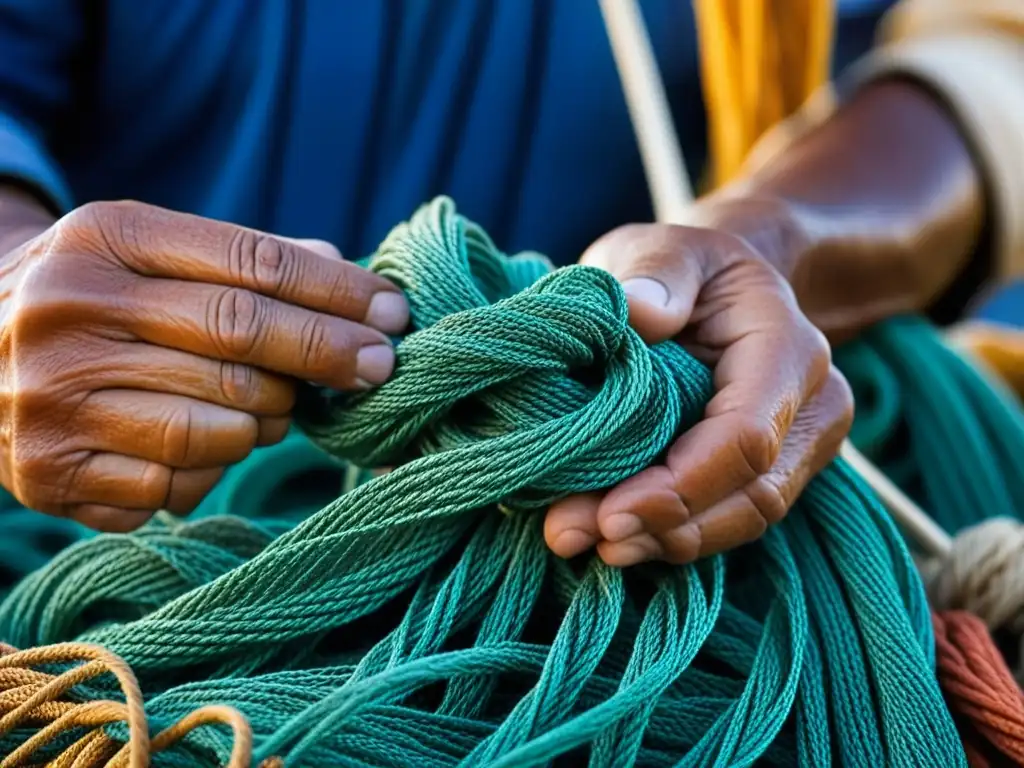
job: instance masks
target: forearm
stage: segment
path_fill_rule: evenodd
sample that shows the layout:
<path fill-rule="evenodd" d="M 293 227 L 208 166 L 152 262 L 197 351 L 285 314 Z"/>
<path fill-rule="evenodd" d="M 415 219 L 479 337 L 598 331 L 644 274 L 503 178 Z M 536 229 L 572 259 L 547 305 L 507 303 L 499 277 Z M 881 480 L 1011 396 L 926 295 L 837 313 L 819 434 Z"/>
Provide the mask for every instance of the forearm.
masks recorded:
<path fill-rule="evenodd" d="M 55 222 L 55 216 L 35 196 L 20 187 L 0 182 L 0 255 L 4 254 L 44 231 Z"/>
<path fill-rule="evenodd" d="M 831 118 L 797 140 L 747 178 L 733 184 L 710 197 L 712 211 L 721 200 L 769 201 L 783 209 L 792 232 L 761 231 L 757 223 L 747 223 L 751 231 L 738 233 L 752 240 L 775 238 L 761 249 L 790 280 L 805 313 L 831 338 L 841 338 L 894 313 L 925 309 L 951 284 L 975 255 L 984 220 L 983 186 L 970 152 L 949 115 L 929 93 L 908 81 L 873 84 L 839 109 Z"/>

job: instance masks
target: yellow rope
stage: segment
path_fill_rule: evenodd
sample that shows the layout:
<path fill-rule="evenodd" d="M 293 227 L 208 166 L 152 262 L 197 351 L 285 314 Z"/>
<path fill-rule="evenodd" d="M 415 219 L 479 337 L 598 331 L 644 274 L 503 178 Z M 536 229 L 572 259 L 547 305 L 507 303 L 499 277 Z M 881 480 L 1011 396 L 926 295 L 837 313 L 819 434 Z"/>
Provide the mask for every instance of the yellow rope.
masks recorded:
<path fill-rule="evenodd" d="M 834 0 L 788 0 L 781 2 L 766 0 L 693 0 L 698 34 L 702 81 L 707 112 L 713 185 L 718 186 L 736 175 L 750 150 L 767 130 L 799 109 L 814 92 L 828 81 L 834 28 Z"/>

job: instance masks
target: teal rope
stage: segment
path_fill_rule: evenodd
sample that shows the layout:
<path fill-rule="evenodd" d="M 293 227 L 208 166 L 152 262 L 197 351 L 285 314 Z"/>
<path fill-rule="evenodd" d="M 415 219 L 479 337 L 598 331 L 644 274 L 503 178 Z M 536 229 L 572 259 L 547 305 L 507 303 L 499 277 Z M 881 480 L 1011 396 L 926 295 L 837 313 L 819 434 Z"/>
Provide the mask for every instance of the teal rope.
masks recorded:
<path fill-rule="evenodd" d="M 898 318 L 871 329 L 859 340 L 837 351 L 836 360 L 854 389 L 857 412 L 851 438 L 879 467 L 927 510 L 951 534 L 995 514 L 1018 517 L 1024 509 L 1024 414 L 1018 401 L 1002 387 L 986 379 L 962 357 L 941 343 L 936 331 L 920 318 Z"/>
<path fill-rule="evenodd" d="M 604 766 L 803 765 L 965 765 L 964 752 L 933 675 L 934 652 L 928 608 L 909 554 L 889 519 L 846 465 L 838 461 L 812 482 L 787 519 L 756 544 L 694 566 L 612 569 L 590 555 L 565 563 L 548 553 L 541 532 L 542 509 L 555 497 L 615 484 L 655 461 L 677 435 L 698 420 L 713 389 L 709 371 L 672 342 L 648 348 L 629 327 L 624 294 L 608 274 L 582 266 L 553 271 L 536 253 L 506 257 L 446 199 L 438 199 L 392 232 L 368 265 L 400 286 L 410 298 L 413 331 L 398 344 L 396 375 L 377 391 L 351 396 L 307 392 L 300 415 L 303 428 L 329 455 L 363 466 L 398 465 L 380 478 L 334 468 L 348 490 L 314 514 L 296 513 L 272 487 L 300 487 L 303 473 L 329 471 L 336 461 L 294 439 L 281 448 L 256 452 L 190 522 L 162 515 L 135 535 L 95 537 L 68 548 L 18 584 L 0 607 L 0 637 L 21 648 L 73 639 L 102 643 L 131 663 L 147 694 L 147 712 L 157 728 L 203 703 L 235 705 L 252 720 L 258 756 L 282 755 L 289 765 L 538 766 L 564 755 Z M 208 727 L 156 761 L 171 766 L 216 764 L 230 753 L 230 735 Z M 282 499 L 284 510 L 266 508 L 270 498 Z"/>
<path fill-rule="evenodd" d="M 13 585 L 34 571 L 43 567 L 59 552 L 74 543 L 92 534 L 84 527 L 65 519 L 42 515 L 24 508 L 5 490 L 0 488 L 0 545 L 0 597 L 4 596 Z"/>

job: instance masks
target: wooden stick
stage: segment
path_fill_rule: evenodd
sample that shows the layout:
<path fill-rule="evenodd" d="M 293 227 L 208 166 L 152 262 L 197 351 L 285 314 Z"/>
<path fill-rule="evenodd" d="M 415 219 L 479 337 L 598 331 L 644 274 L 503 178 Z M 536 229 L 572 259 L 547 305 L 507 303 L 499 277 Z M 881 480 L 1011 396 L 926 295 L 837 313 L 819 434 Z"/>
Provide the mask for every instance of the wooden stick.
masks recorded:
<path fill-rule="evenodd" d="M 952 550 L 952 538 L 866 457 L 856 449 L 849 440 L 844 440 L 839 453 L 875 493 L 903 531 L 929 556 L 944 557 Z"/>
<path fill-rule="evenodd" d="M 672 121 L 665 89 L 653 55 L 648 33 L 636 0 L 598 0 L 601 9 L 644 164 L 657 221 L 669 223 L 680 221 L 693 196 L 682 153 Z M 935 522 L 847 440 L 842 445 L 840 454 L 876 494 L 900 527 L 930 556 L 946 555 L 952 547 L 951 539 Z"/>
<path fill-rule="evenodd" d="M 666 95 L 643 19 L 636 3 L 601 0 L 600 4 L 631 119 L 637 139 L 657 221 L 678 222 L 693 200 L 692 186 L 688 177 L 682 151 L 676 135 Z"/>

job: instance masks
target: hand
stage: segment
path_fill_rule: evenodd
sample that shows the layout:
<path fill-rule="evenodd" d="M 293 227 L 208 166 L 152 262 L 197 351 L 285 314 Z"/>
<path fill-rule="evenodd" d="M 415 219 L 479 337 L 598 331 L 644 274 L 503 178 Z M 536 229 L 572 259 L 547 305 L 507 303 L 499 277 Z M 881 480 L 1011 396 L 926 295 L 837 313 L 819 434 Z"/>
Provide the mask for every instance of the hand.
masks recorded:
<path fill-rule="evenodd" d="M 545 538 L 554 553 L 568 558 L 596 545 L 599 556 L 610 565 L 627 566 L 651 559 L 683 564 L 754 540 L 783 517 L 811 477 L 832 461 L 852 422 L 852 395 L 844 379 L 832 365 L 828 342 L 798 308 L 793 291 L 776 266 L 791 263 L 804 242 L 790 222 L 766 204 L 732 202 L 713 209 L 695 210 L 695 219 L 709 226 L 628 225 L 598 240 L 582 257 L 582 263 L 605 268 L 619 279 L 628 294 L 631 324 L 649 344 L 674 338 L 714 367 L 716 392 L 701 422 L 684 434 L 668 451 L 664 465 L 653 466 L 605 493 L 574 495 L 550 507 L 545 524 Z"/>
<path fill-rule="evenodd" d="M 226 224 L 132 202 L 89 204 L 71 213 L 0 258 L 0 481 L 26 506 L 112 532 L 134 529 L 160 508 L 183 514 L 193 508 L 217 482 L 225 466 L 242 460 L 254 447 L 280 441 L 287 431 L 296 380 L 306 380 L 343 390 L 378 385 L 390 375 L 395 359 L 386 333 L 399 333 L 409 320 L 406 300 L 391 283 L 341 259 L 334 247 L 319 241 L 293 241 Z"/>

